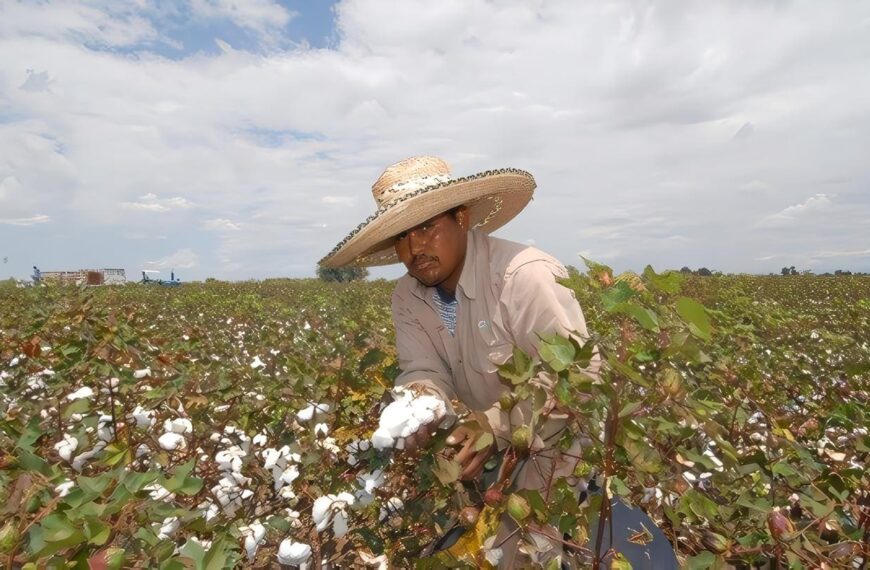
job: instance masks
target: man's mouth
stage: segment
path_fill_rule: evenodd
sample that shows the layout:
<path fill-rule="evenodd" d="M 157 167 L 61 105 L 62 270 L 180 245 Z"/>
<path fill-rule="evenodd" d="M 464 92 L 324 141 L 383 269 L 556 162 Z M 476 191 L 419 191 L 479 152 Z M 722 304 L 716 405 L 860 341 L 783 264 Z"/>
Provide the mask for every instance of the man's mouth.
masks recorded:
<path fill-rule="evenodd" d="M 423 270 L 433 264 L 435 260 L 430 258 L 420 259 L 415 261 L 414 266 L 415 270 Z"/>

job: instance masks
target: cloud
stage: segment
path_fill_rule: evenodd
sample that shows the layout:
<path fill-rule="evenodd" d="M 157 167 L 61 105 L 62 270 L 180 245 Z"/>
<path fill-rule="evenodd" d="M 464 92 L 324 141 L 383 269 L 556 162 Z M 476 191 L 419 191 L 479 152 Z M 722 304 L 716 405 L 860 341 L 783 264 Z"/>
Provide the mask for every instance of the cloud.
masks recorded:
<path fill-rule="evenodd" d="M 343 0 L 335 4 L 335 40 L 327 50 L 293 45 L 287 29 L 307 21 L 304 2 L 299 19 L 275 2 L 198 1 L 188 4 L 132 0 L 65 2 L 0 2 L 0 210 L 5 219 L 31 219 L 36 213 L 65 224 L 75 221 L 83 227 L 61 245 L 68 260 L 84 254 L 94 231 L 149 235 L 158 219 L 160 235 L 185 237 L 205 262 L 191 269 L 224 278 L 313 274 L 316 261 L 376 209 L 368 188 L 388 164 L 418 153 L 444 156 L 459 176 L 502 166 L 527 169 L 539 183 L 532 204 L 496 235 L 521 242 L 528 238 L 566 263 L 576 263 L 576 250 L 603 252 L 615 268 L 703 266 L 767 272 L 759 250 L 793 257 L 815 251 L 862 251 L 870 212 L 865 148 L 870 148 L 870 78 L 866 73 L 868 5 L 846 1 L 836 11 L 818 3 L 712 1 L 686 4 L 614 2 L 432 1 Z M 50 236 L 35 236 L 22 245 L 33 254 L 53 248 Z M 121 255 L 147 260 L 140 240 L 128 239 Z M 15 239 L 22 228 L 5 224 L 0 240 Z M 183 54 L 164 49 L 179 42 L 186 46 Z M 233 47 L 220 51 L 213 47 L 220 38 Z M 753 135 L 733 141 L 749 124 Z"/>
<path fill-rule="evenodd" d="M 25 218 L 0 218 L 0 224 L 15 226 L 30 226 L 45 223 L 51 220 L 49 216 L 41 214 Z"/>
<path fill-rule="evenodd" d="M 231 220 L 223 218 L 216 218 L 203 222 L 202 227 L 205 229 L 222 231 L 220 230 L 238 231 L 242 228 L 241 224 L 232 222 Z"/>
<path fill-rule="evenodd" d="M 287 25 L 290 20 L 298 14 L 285 8 L 278 3 L 270 0 L 247 0 L 243 1 L 233 0 L 192 0 L 190 6 L 194 16 L 209 19 L 226 19 L 231 21 L 239 27 L 252 31 L 264 38 L 269 38 L 278 30 Z"/>
<path fill-rule="evenodd" d="M 765 217 L 757 224 L 761 227 L 780 227 L 794 224 L 812 213 L 829 209 L 832 204 L 831 198 L 827 195 L 823 193 L 818 193 L 801 203 L 787 207 L 780 211 Z"/>
<path fill-rule="evenodd" d="M 818 259 L 836 258 L 845 257 L 865 257 L 870 256 L 870 249 L 864 249 L 862 250 L 840 251 L 822 251 L 811 254 L 811 257 Z"/>
<path fill-rule="evenodd" d="M 195 207 L 194 203 L 187 199 L 179 196 L 162 199 L 158 198 L 155 194 L 151 193 L 140 196 L 137 202 L 121 202 L 121 207 L 128 210 L 152 212 L 167 212 L 175 210 L 183 210 Z"/>
<path fill-rule="evenodd" d="M 184 248 L 157 260 L 153 261 L 146 261 L 145 264 L 148 268 L 161 270 L 164 269 L 186 269 L 196 267 L 199 261 L 199 256 L 189 248 Z"/>

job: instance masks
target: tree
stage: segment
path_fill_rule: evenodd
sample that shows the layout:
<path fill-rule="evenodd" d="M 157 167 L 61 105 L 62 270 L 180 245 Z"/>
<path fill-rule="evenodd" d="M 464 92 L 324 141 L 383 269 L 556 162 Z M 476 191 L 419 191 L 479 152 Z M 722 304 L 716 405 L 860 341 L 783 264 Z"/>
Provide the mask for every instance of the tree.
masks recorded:
<path fill-rule="evenodd" d="M 358 280 L 364 280 L 369 274 L 368 270 L 364 267 L 350 266 L 335 268 L 330 267 L 318 266 L 317 271 L 317 276 L 322 280 L 328 282 L 348 282 Z"/>
<path fill-rule="evenodd" d="M 689 274 L 693 273 L 691 269 L 687 266 L 684 266 L 680 269 L 680 273 L 685 274 Z"/>
<path fill-rule="evenodd" d="M 698 269 L 697 274 L 697 275 L 702 276 L 712 276 L 712 272 L 707 268 L 706 267 L 702 267 Z"/>

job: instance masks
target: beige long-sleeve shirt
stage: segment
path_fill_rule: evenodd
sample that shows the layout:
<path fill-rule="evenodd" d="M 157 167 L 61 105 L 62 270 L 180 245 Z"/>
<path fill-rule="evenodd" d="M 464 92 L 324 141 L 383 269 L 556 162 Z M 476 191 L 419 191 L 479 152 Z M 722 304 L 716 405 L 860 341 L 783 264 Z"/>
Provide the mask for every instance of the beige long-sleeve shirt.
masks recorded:
<path fill-rule="evenodd" d="M 588 336 L 584 315 L 572 291 L 556 282 L 557 278 L 568 277 L 565 267 L 553 257 L 533 247 L 489 236 L 477 230 L 470 230 L 463 268 L 456 291 L 457 305 L 455 335 L 451 335 L 441 320 L 434 300 L 435 288 L 424 286 L 408 274 L 399 279 L 392 296 L 392 309 L 401 374 L 396 381 L 397 385 L 423 385 L 433 389 L 447 399 L 457 399 L 472 411 L 484 412 L 502 449 L 510 439 L 511 430 L 529 419 L 519 405 L 511 415 L 500 410 L 498 400 L 507 389 L 498 376 L 497 366 L 510 358 L 514 344 L 532 356 L 537 356 L 538 334 L 555 333 L 565 336 L 573 335 L 583 342 Z M 546 441 L 565 426 L 557 415 L 538 434 Z M 597 356 L 590 368 L 590 374 L 598 370 Z"/>

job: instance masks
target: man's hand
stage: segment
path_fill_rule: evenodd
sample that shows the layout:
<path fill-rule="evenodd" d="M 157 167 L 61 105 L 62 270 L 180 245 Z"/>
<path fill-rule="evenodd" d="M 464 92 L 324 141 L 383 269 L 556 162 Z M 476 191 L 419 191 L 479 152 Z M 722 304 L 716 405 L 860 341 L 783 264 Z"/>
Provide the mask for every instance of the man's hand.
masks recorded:
<path fill-rule="evenodd" d="M 438 429 L 441 418 L 436 418 L 436 420 L 420 426 L 417 431 L 404 439 L 404 450 L 408 452 L 413 452 L 426 446 L 430 441 L 432 436 Z"/>
<path fill-rule="evenodd" d="M 495 450 L 495 443 L 491 444 L 480 450 L 474 450 L 480 437 L 488 432 L 477 429 L 473 429 L 464 425 L 460 425 L 446 439 L 447 445 L 462 446 L 455 458 L 461 466 L 460 480 L 472 480 L 480 476 L 487 461 Z"/>

